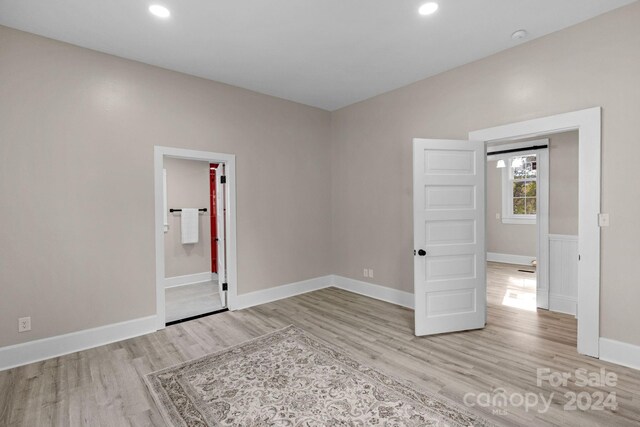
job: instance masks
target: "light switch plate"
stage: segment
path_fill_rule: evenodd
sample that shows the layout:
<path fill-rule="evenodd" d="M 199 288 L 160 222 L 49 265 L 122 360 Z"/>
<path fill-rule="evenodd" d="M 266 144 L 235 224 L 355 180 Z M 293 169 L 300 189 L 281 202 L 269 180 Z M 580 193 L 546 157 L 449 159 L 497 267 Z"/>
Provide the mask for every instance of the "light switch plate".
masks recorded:
<path fill-rule="evenodd" d="M 368 272 L 369 278 L 373 278 L 374 276 L 374 274 L 373 269 L 368 269 Z"/>
<path fill-rule="evenodd" d="M 602 213 L 598 215 L 599 226 L 602 227 L 608 227 L 610 223 L 609 216 L 609 214 L 607 213 Z"/>

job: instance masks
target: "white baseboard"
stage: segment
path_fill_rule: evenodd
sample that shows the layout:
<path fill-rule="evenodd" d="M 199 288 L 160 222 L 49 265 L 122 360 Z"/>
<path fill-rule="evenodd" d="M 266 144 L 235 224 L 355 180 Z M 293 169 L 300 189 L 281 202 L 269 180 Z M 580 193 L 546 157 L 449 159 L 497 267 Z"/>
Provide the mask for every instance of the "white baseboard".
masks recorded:
<path fill-rule="evenodd" d="M 259 291 L 238 295 L 235 304 L 229 309 L 233 310 L 242 309 L 271 302 L 328 287 L 332 285 L 332 280 L 333 276 L 329 275 L 283 285 Z"/>
<path fill-rule="evenodd" d="M 298 282 L 279 286 L 259 291 L 238 295 L 236 306 L 229 308 L 233 310 L 242 309 L 267 303 L 313 291 L 327 288 L 332 286 L 341 289 L 394 304 L 410 308 L 413 308 L 414 301 L 413 294 L 406 292 L 370 283 L 335 275 L 329 275 Z"/>
<path fill-rule="evenodd" d="M 487 252 L 487 261 L 519 265 L 524 265 L 531 266 L 532 261 L 536 260 L 536 256 L 527 256 L 507 254 Z"/>
<path fill-rule="evenodd" d="M 601 360 L 602 360 L 640 370 L 640 346 L 626 343 L 602 337 L 599 340 L 599 355 Z"/>
<path fill-rule="evenodd" d="M 369 297 L 409 308 L 414 308 L 414 294 L 366 282 L 348 278 L 342 276 L 334 275 L 333 278 L 333 283 L 335 287 Z"/>
<path fill-rule="evenodd" d="M 579 237 L 578 235 L 573 235 L 553 234 L 548 234 L 549 241 L 550 240 L 555 240 L 572 241 L 577 242 Z"/>
<path fill-rule="evenodd" d="M 575 316 L 577 312 L 576 308 L 577 306 L 577 299 L 574 297 L 565 296 L 561 295 L 557 295 L 549 294 L 549 310 L 552 311 L 570 314 Z"/>
<path fill-rule="evenodd" d="M 156 331 L 157 320 L 155 315 L 42 339 L 0 348 L 0 371 L 36 362 L 151 333 Z M 328 275 L 259 291 L 238 295 L 238 303 L 233 309 L 242 309 L 333 286 L 337 288 L 405 307 L 413 308 L 415 296 L 411 293 L 336 275 Z M 600 338 L 600 359 L 606 361 L 640 370 L 640 346 L 625 343 L 605 338 Z M 561 301 L 560 304 L 568 304 L 570 301 Z M 554 300 L 552 295 L 551 300 L 552 306 Z M 556 307 L 556 311 L 564 311 Z"/>
<path fill-rule="evenodd" d="M 146 317 L 70 333 L 9 346 L 0 348 L 0 371 L 48 359 L 131 338 L 156 331 L 157 321 L 155 315 Z"/>
<path fill-rule="evenodd" d="M 548 310 L 549 308 L 549 295 L 548 290 L 544 289 L 537 289 L 536 294 L 536 299 L 537 307 L 540 308 Z"/>
<path fill-rule="evenodd" d="M 218 275 L 211 272 L 202 272 L 204 273 L 199 273 L 187 275 L 164 278 L 164 282 L 165 288 L 168 288 L 186 285 L 211 281 Z"/>

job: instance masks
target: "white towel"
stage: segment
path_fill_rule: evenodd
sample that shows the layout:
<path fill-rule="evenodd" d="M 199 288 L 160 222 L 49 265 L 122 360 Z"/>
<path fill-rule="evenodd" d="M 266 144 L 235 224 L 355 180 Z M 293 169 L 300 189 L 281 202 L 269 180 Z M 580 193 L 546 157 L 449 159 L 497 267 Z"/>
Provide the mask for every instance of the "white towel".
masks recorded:
<path fill-rule="evenodd" d="M 181 244 L 193 244 L 198 242 L 199 238 L 198 232 L 199 224 L 199 213 L 198 209 L 194 208 L 182 208 L 181 217 Z"/>

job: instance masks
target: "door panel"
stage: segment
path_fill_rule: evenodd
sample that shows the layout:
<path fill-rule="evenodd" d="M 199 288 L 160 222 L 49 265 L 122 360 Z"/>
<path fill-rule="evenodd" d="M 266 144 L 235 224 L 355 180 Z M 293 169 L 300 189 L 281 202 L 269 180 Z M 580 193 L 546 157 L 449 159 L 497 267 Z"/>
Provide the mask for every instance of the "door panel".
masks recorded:
<path fill-rule="evenodd" d="M 216 178 L 216 209 L 217 251 L 217 267 L 219 290 L 220 299 L 223 307 L 227 306 L 227 291 L 222 288 L 226 281 L 226 245 L 225 210 L 226 202 L 225 186 L 222 182 L 224 175 L 224 164 L 220 164 L 217 169 Z"/>
<path fill-rule="evenodd" d="M 476 306 L 476 296 L 475 289 L 468 289 L 470 288 L 453 291 L 436 291 L 428 293 L 426 302 L 427 310 L 431 316 L 447 315 L 468 313 L 474 311 Z"/>
<path fill-rule="evenodd" d="M 450 221 L 444 220 L 434 220 L 426 224 L 426 244 L 431 246 L 440 245 L 444 245 L 453 243 L 464 244 L 464 243 L 471 244 L 475 243 L 475 220 L 454 220 Z"/>
<path fill-rule="evenodd" d="M 484 142 L 414 139 L 414 241 L 416 253 L 414 260 L 415 320 L 415 335 L 424 335 L 480 328 L 484 327 L 486 319 L 486 280 L 485 219 L 485 149 Z"/>
<path fill-rule="evenodd" d="M 467 209 L 475 209 L 475 186 L 436 185 L 425 187 L 425 210 L 440 210 Z"/>

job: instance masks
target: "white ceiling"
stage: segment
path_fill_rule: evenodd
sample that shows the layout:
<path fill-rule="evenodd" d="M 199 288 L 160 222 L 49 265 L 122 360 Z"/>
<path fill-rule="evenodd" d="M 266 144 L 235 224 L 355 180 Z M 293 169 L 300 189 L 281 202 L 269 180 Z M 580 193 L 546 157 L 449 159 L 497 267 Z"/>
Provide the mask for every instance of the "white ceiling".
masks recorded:
<path fill-rule="evenodd" d="M 329 110 L 333 110 L 413 82 L 514 46 L 510 36 L 516 30 L 524 28 L 531 34 L 528 40 L 556 31 L 629 3 L 634 0 L 437 0 L 441 7 L 433 16 L 419 16 L 417 10 L 424 0 L 0 0 L 0 24 L 115 55 L 222 82 Z M 150 15 L 147 9 L 151 3 L 163 4 L 171 10 L 172 16 L 166 21 Z"/>

